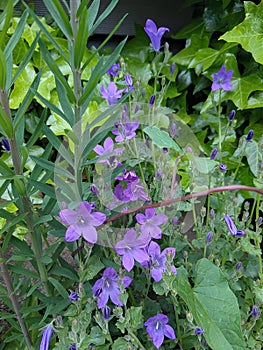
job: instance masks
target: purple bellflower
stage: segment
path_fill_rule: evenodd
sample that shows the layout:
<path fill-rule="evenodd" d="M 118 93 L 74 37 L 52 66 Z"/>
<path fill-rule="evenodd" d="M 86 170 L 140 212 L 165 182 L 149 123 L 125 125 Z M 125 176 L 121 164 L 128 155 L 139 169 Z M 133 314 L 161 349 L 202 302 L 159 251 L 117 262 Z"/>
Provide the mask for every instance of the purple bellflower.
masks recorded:
<path fill-rule="evenodd" d="M 155 208 L 149 208 L 145 210 L 145 215 L 140 213 L 136 215 L 136 219 L 139 224 L 141 225 L 140 229 L 142 233 L 156 239 L 160 239 L 162 235 L 162 230 L 158 226 L 167 222 L 168 218 L 166 215 L 162 214 L 155 214 Z"/>
<path fill-rule="evenodd" d="M 130 201 L 130 197 L 126 195 L 125 190 L 122 185 L 123 184 L 117 184 L 114 189 L 114 195 L 118 201 L 120 201 L 124 203 L 128 202 Z"/>
<path fill-rule="evenodd" d="M 144 324 L 146 326 L 146 330 L 149 336 L 152 340 L 154 345 L 158 350 L 162 344 L 164 340 L 164 336 L 165 336 L 170 339 L 174 340 L 176 338 L 175 333 L 173 329 L 168 323 L 169 320 L 167 316 L 163 314 L 157 314 L 157 315 L 148 319 Z"/>
<path fill-rule="evenodd" d="M 245 234 L 243 230 L 238 230 L 231 217 L 226 215 L 225 217 L 224 215 L 224 219 L 228 227 L 228 229 L 231 235 L 234 236 L 244 236 Z"/>
<path fill-rule="evenodd" d="M 124 288 L 127 288 L 130 284 L 132 280 L 130 277 L 126 276 L 121 279 L 117 274 L 114 268 L 110 267 L 105 269 L 101 278 L 97 280 L 92 288 L 92 293 L 93 291 L 94 296 L 98 298 L 98 309 L 105 308 L 110 297 L 112 302 L 116 305 L 123 306 L 123 304 L 119 298 L 120 294 L 121 296 L 120 285 L 118 284 L 122 283 Z"/>
<path fill-rule="evenodd" d="M 110 82 L 108 85 L 108 89 L 105 88 L 104 85 L 102 85 L 100 90 L 102 97 L 103 98 L 107 100 L 109 105 L 114 105 L 117 101 L 119 99 L 122 97 L 123 90 L 117 90 L 117 87 L 115 83 L 114 82 Z"/>
<path fill-rule="evenodd" d="M 107 74 L 108 74 L 113 77 L 116 76 L 120 75 L 119 74 L 120 68 L 120 64 L 116 63 L 114 63 L 107 72 Z"/>
<path fill-rule="evenodd" d="M 88 242 L 92 244 L 97 243 L 97 232 L 95 228 L 96 226 L 100 226 L 106 219 L 106 215 L 100 212 L 92 212 L 92 206 L 88 202 L 84 201 L 84 202 L 79 203 L 77 210 L 65 209 L 61 210 L 59 214 L 62 221 L 69 225 L 66 232 L 65 239 L 68 243 L 76 240 L 82 236 Z"/>
<path fill-rule="evenodd" d="M 140 263 L 140 264 L 144 262 L 149 261 L 149 257 L 144 248 L 148 245 L 149 241 L 148 236 L 141 236 L 137 237 L 137 232 L 133 229 L 129 229 L 125 234 L 123 240 L 117 242 L 115 249 L 118 255 L 122 255 L 122 263 L 124 267 L 127 271 L 131 271 L 134 266 L 134 260 Z"/>
<path fill-rule="evenodd" d="M 148 201 L 150 200 L 149 196 L 145 193 L 144 188 L 140 183 L 140 180 L 138 180 L 129 183 L 124 191 L 125 196 L 129 198 L 130 201 L 138 201 L 136 200 Z"/>
<path fill-rule="evenodd" d="M 215 159 L 218 151 L 217 148 L 214 148 L 211 153 L 210 155 L 210 159 L 213 160 Z"/>
<path fill-rule="evenodd" d="M 223 65 L 219 71 L 218 73 L 213 73 L 213 80 L 212 87 L 212 91 L 215 91 L 219 89 L 222 89 L 226 91 L 231 91 L 232 89 L 231 79 L 233 74 L 233 70 L 226 71 L 226 67 Z"/>
<path fill-rule="evenodd" d="M 134 90 L 132 77 L 131 76 L 130 74 L 126 74 L 125 77 L 125 83 L 127 87 L 128 88 L 123 91 L 128 92 Z"/>
<path fill-rule="evenodd" d="M 122 175 L 115 177 L 115 180 L 118 180 L 127 182 L 138 181 L 139 179 L 135 172 L 136 171 L 130 170 L 132 171 L 128 171 L 125 169 L 123 169 L 123 175 Z"/>
<path fill-rule="evenodd" d="M 75 292 L 71 292 L 69 296 L 69 299 L 72 301 L 77 301 L 79 299 L 79 295 Z"/>
<path fill-rule="evenodd" d="M 202 329 L 203 328 L 197 327 L 195 329 L 195 334 L 198 336 L 202 336 L 204 334 L 204 330 Z"/>
<path fill-rule="evenodd" d="M 69 348 L 67 349 L 70 350 L 77 350 L 76 344 L 71 344 Z"/>
<path fill-rule="evenodd" d="M 48 325 L 44 330 L 41 341 L 40 345 L 39 350 L 47 350 L 49 349 L 49 345 L 51 337 L 53 333 L 53 329 L 51 325 Z"/>
<path fill-rule="evenodd" d="M 156 99 L 156 95 L 154 94 L 152 95 L 151 96 L 149 102 L 149 106 L 152 107 L 153 107 L 154 104 Z"/>
<path fill-rule="evenodd" d="M 227 165 L 223 164 L 220 164 L 219 167 L 220 170 L 223 171 L 227 171 Z"/>
<path fill-rule="evenodd" d="M 157 29 L 157 27 L 155 23 L 150 19 L 147 19 L 144 29 L 146 33 L 149 37 L 150 38 L 152 47 L 154 51 L 159 51 L 160 49 L 161 44 L 161 40 L 166 31 L 169 31 L 169 28 L 165 27 L 161 27 Z"/>
<path fill-rule="evenodd" d="M 114 153 L 116 155 L 118 155 L 122 153 L 124 149 L 122 148 L 118 148 L 114 150 L 114 144 L 113 140 L 109 137 L 107 137 L 104 142 L 103 146 L 99 145 L 98 145 L 93 149 L 99 156 L 104 157 L 108 154 Z M 110 165 L 116 162 L 116 158 L 114 155 L 110 157 L 108 158 L 110 159 L 102 159 L 98 160 L 98 163 L 102 163 Z"/>
<path fill-rule="evenodd" d="M 236 113 L 236 111 L 235 110 L 231 110 L 231 111 L 228 117 L 228 121 L 230 122 L 234 120 Z"/>
<path fill-rule="evenodd" d="M 169 259 L 173 260 L 176 252 L 176 248 L 165 248 L 161 253 L 160 248 L 160 247 L 157 243 L 152 241 L 147 249 L 147 252 L 149 256 L 150 260 L 149 262 L 146 261 L 141 264 L 146 268 L 149 267 L 150 269 L 150 273 L 155 282 L 157 282 L 161 281 L 163 275 L 167 270 L 167 256 L 170 255 Z M 176 268 L 172 264 L 171 269 L 174 274 L 177 274 Z"/>
<path fill-rule="evenodd" d="M 137 130 L 141 122 L 137 121 L 132 122 L 127 118 L 125 123 L 119 123 L 117 126 L 117 128 L 112 130 L 112 135 L 113 133 L 116 137 L 115 140 L 117 143 L 121 143 L 127 140 L 129 140 L 136 136 L 135 130 Z"/>

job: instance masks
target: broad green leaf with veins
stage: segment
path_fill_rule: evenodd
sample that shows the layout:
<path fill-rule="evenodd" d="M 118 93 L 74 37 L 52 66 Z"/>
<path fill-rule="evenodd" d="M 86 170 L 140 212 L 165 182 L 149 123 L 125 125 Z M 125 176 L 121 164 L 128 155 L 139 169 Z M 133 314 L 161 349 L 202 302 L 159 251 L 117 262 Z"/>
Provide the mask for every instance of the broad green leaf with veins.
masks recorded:
<path fill-rule="evenodd" d="M 249 1 L 245 1 L 244 6 L 246 15 L 244 21 L 232 29 L 231 31 L 227 32 L 218 39 L 220 40 L 224 40 L 228 42 L 234 42 L 240 44 L 243 48 L 245 50 L 251 53 L 254 59 L 259 63 L 263 64 L 263 3 L 262 1 L 257 5 Z"/>

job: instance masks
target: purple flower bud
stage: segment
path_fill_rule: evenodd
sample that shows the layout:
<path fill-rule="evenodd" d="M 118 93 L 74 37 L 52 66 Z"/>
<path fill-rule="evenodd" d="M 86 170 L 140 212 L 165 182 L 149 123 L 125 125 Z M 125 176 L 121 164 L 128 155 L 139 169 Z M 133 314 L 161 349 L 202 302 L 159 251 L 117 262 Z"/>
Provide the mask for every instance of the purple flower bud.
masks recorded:
<path fill-rule="evenodd" d="M 263 221 L 263 217 L 259 217 L 257 221 L 257 224 L 260 226 L 261 225 Z"/>
<path fill-rule="evenodd" d="M 140 109 L 140 107 L 137 103 L 135 107 L 134 113 L 137 113 Z"/>
<path fill-rule="evenodd" d="M 229 121 L 233 121 L 235 117 L 236 113 L 236 111 L 234 110 L 232 110 L 229 115 L 228 119 Z"/>
<path fill-rule="evenodd" d="M 251 131 L 250 129 L 246 138 L 247 143 L 248 142 L 251 141 L 254 135 L 254 130 L 251 129 Z"/>
<path fill-rule="evenodd" d="M 252 316 L 256 318 L 258 316 L 259 312 L 258 307 L 254 305 L 253 307 L 252 305 Z"/>
<path fill-rule="evenodd" d="M 68 350 L 77 350 L 77 348 L 75 344 L 71 344 Z"/>
<path fill-rule="evenodd" d="M 215 217 L 215 213 L 214 209 L 211 209 L 210 211 L 210 215 L 211 217 Z"/>
<path fill-rule="evenodd" d="M 172 221 L 173 225 L 176 226 L 177 226 L 179 222 L 179 218 L 178 217 L 174 217 Z"/>
<path fill-rule="evenodd" d="M 243 266 L 242 262 L 237 262 L 235 267 L 238 272 L 242 267 Z"/>
<path fill-rule="evenodd" d="M 1 141 L 2 145 L 5 149 L 6 151 L 10 151 L 10 146 L 9 141 L 5 138 L 4 137 Z"/>
<path fill-rule="evenodd" d="M 91 184 L 90 187 L 90 191 L 96 195 L 100 194 L 99 193 L 99 191 L 95 184 Z"/>
<path fill-rule="evenodd" d="M 173 76 L 175 71 L 175 63 L 173 62 L 170 67 L 170 75 Z"/>
<path fill-rule="evenodd" d="M 105 321 L 108 321 L 110 317 L 110 314 L 111 310 L 109 306 L 108 308 L 107 304 L 103 309 L 103 316 Z"/>
<path fill-rule="evenodd" d="M 114 63 L 107 72 L 107 74 L 111 75 L 112 76 L 118 76 L 120 68 L 120 64 L 116 63 Z"/>
<path fill-rule="evenodd" d="M 47 350 L 49 349 L 49 345 L 51 337 L 53 333 L 53 329 L 51 325 L 48 325 L 44 330 L 41 341 L 39 350 Z"/>
<path fill-rule="evenodd" d="M 210 231 L 207 235 L 206 238 L 206 242 L 207 244 L 211 242 L 213 237 L 213 232 Z"/>
<path fill-rule="evenodd" d="M 210 159 L 213 160 L 215 159 L 218 151 L 217 148 L 214 148 L 211 153 L 210 155 Z"/>
<path fill-rule="evenodd" d="M 125 77 L 125 82 L 128 87 L 131 87 L 133 85 L 133 81 L 131 75 L 130 74 L 126 74 Z"/>
<path fill-rule="evenodd" d="M 69 299 L 72 301 L 77 301 L 79 299 L 79 295 L 77 293 L 73 292 L 71 292 L 69 296 Z"/>
<path fill-rule="evenodd" d="M 221 171 L 226 171 L 227 170 L 227 166 L 225 164 L 221 164 L 220 163 L 219 168 Z"/>
<path fill-rule="evenodd" d="M 141 91 L 142 98 L 143 97 L 146 95 L 146 91 L 144 87 Z"/>
<path fill-rule="evenodd" d="M 156 96 L 154 93 L 150 98 L 149 102 L 149 106 L 152 107 L 154 104 L 156 97 Z"/>
<path fill-rule="evenodd" d="M 162 170 L 160 169 L 158 169 L 156 173 L 156 179 L 159 179 L 157 180 L 161 179 L 162 175 Z"/>
<path fill-rule="evenodd" d="M 165 154 L 166 153 L 168 152 L 168 148 L 167 147 L 163 147 L 162 150 Z"/>
<path fill-rule="evenodd" d="M 195 329 L 195 334 L 198 336 L 202 336 L 204 334 L 204 330 L 202 329 L 203 328 L 197 327 Z"/>

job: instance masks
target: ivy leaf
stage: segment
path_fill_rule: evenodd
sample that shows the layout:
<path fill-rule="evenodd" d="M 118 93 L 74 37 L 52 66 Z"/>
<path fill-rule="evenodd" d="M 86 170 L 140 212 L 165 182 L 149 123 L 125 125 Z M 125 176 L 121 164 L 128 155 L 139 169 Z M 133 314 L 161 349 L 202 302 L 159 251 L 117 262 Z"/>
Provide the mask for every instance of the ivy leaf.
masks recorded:
<path fill-rule="evenodd" d="M 254 140 L 249 141 L 251 142 L 247 142 L 245 149 L 245 154 L 251 171 L 255 177 L 259 177 L 260 163 L 261 165 L 262 159 L 262 155 L 261 146 Z"/>
<path fill-rule="evenodd" d="M 263 30 L 263 23 L 262 19 L 263 15 L 263 2 L 261 2 L 257 5 L 249 1 L 244 2 L 245 13 L 245 17 L 244 21 L 235 27 L 230 31 L 227 32 L 218 39 L 220 40 L 224 40 L 228 42 L 234 42 L 240 44 L 243 48 L 245 50 L 251 53 L 256 62 L 263 64 L 263 38 L 262 34 Z"/>

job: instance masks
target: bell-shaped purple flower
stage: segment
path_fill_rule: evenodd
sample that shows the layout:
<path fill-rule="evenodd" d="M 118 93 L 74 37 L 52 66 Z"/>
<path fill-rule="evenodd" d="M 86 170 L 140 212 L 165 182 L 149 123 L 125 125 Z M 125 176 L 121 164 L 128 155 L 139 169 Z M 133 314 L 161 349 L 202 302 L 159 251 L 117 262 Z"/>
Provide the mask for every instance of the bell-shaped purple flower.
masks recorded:
<path fill-rule="evenodd" d="M 88 202 L 84 201 L 79 204 L 76 210 L 66 209 L 61 210 L 59 214 L 62 221 L 69 225 L 66 232 L 65 239 L 68 243 L 76 240 L 82 236 L 88 243 L 95 244 L 97 241 L 97 232 L 95 227 L 100 226 L 106 219 L 106 215 L 100 212 L 92 212 L 92 206 Z"/>
<path fill-rule="evenodd" d="M 228 229 L 231 235 L 234 236 L 244 236 L 245 234 L 243 230 L 238 230 L 231 217 L 227 215 L 223 217 L 225 218 L 224 219 L 228 227 Z"/>
<path fill-rule="evenodd" d="M 124 288 L 127 288 L 130 284 L 132 280 L 130 277 L 126 276 L 121 279 L 117 274 L 114 268 L 110 267 L 105 269 L 101 278 L 97 280 L 92 288 L 92 293 L 93 291 L 94 296 L 98 298 L 98 309 L 105 308 L 110 297 L 112 302 L 116 305 L 124 306 L 119 297 L 121 295 L 120 284 L 122 284 Z"/>
<path fill-rule="evenodd" d="M 149 336 L 152 340 L 154 345 L 158 350 L 162 344 L 164 340 L 164 336 L 172 340 L 176 338 L 175 333 L 173 329 L 170 325 L 168 325 L 169 320 L 167 316 L 163 314 L 157 314 L 157 315 L 148 319 L 144 324 L 146 326 L 146 330 Z"/>
<path fill-rule="evenodd" d="M 53 333 L 53 329 L 51 325 L 48 325 L 44 330 L 41 341 L 40 345 L 39 350 L 47 350 L 49 349 L 49 345 L 51 337 Z"/>
<path fill-rule="evenodd" d="M 233 70 L 226 71 L 226 67 L 223 65 L 219 71 L 218 73 L 213 73 L 213 80 L 212 87 L 212 91 L 215 91 L 219 89 L 222 89 L 226 91 L 231 91 L 232 89 L 232 85 L 230 81 L 231 81 L 233 73 Z"/>
<path fill-rule="evenodd" d="M 95 146 L 95 148 L 93 149 L 97 154 L 106 159 L 99 159 L 98 162 L 99 163 L 111 165 L 114 163 L 116 163 L 116 158 L 114 155 L 106 157 L 109 154 L 113 153 L 116 155 L 118 155 L 122 153 L 124 149 L 122 148 L 118 148 L 114 149 L 114 143 L 112 139 L 113 138 L 107 137 L 104 142 L 103 146 L 99 145 Z"/>
<path fill-rule="evenodd" d="M 147 19 L 146 24 L 144 28 L 145 31 L 149 37 L 151 41 L 152 47 L 154 51 L 159 51 L 160 49 L 161 44 L 161 40 L 165 32 L 169 31 L 169 28 L 165 27 L 161 27 L 157 29 L 157 27 L 155 23 L 150 19 Z"/>
<path fill-rule="evenodd" d="M 120 64 L 118 63 L 114 63 L 107 72 L 107 74 L 108 74 L 113 77 L 116 76 L 120 75 L 119 74 L 120 68 Z"/>

